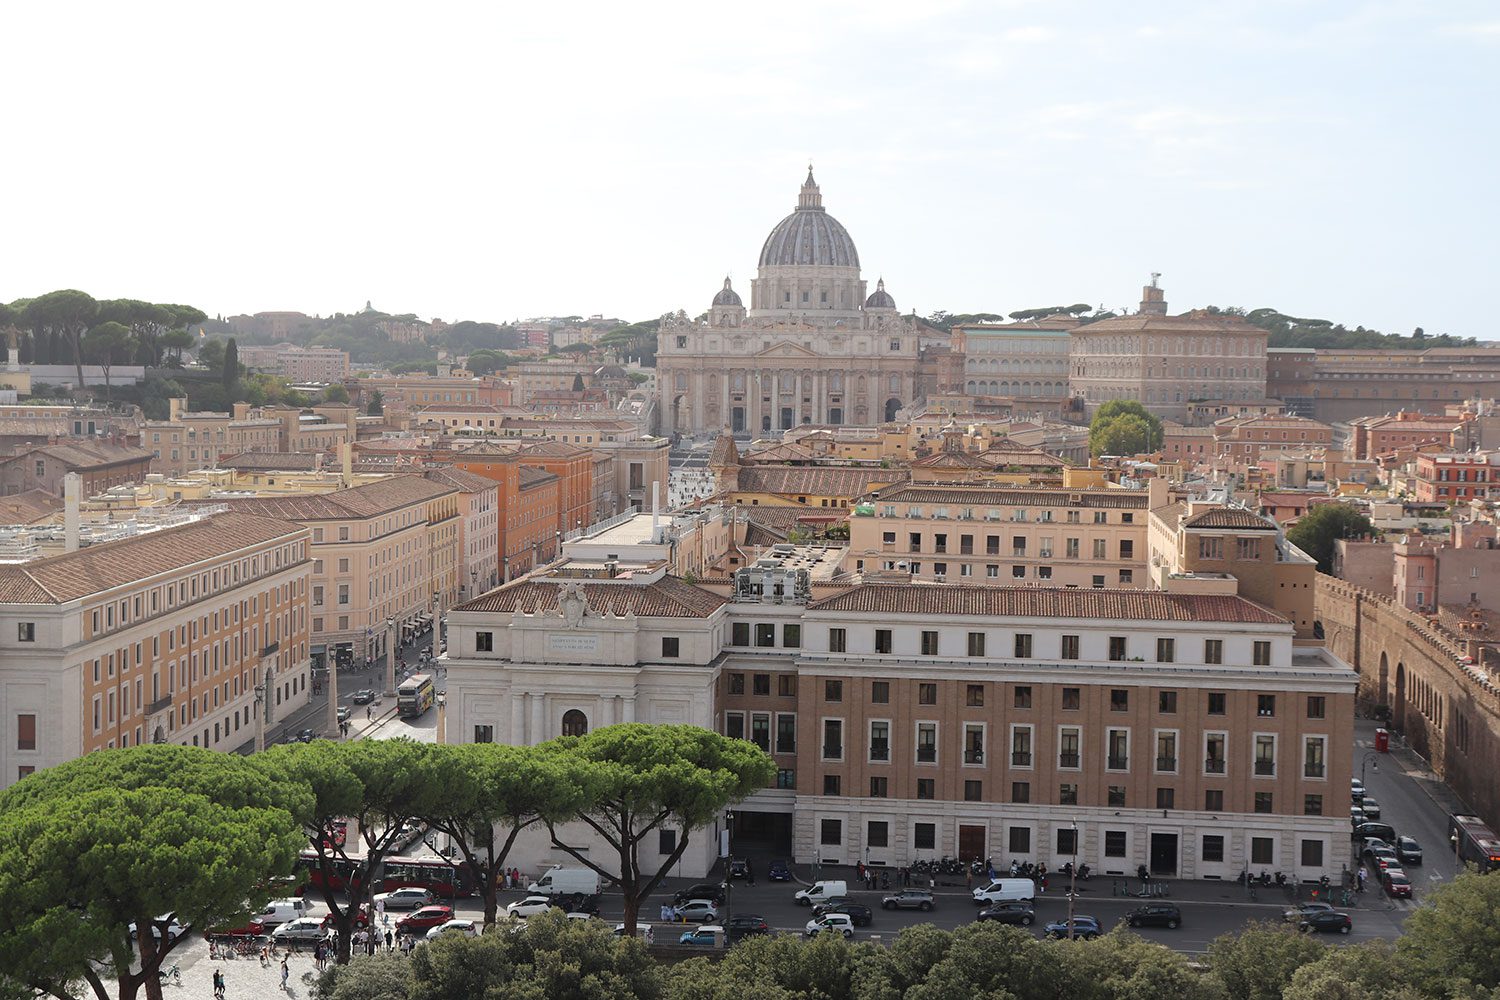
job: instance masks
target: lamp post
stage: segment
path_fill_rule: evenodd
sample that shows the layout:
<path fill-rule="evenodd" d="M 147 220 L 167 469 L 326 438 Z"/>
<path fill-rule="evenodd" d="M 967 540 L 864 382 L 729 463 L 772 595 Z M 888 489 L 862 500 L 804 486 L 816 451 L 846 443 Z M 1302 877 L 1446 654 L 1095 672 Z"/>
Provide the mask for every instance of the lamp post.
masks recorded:
<path fill-rule="evenodd" d="M 436 669 L 436 664 L 440 653 L 441 633 L 441 622 L 442 610 L 441 595 L 439 591 L 434 591 L 432 597 L 433 614 L 431 659 L 433 668 Z"/>
<path fill-rule="evenodd" d="M 1365 753 L 1362 759 L 1361 766 L 1361 784 L 1363 787 L 1367 767 L 1373 768 L 1378 773 L 1379 768 L 1378 763 L 1379 758 L 1376 752 L 1371 751 Z"/>
<path fill-rule="evenodd" d="M 330 733 L 339 731 L 340 723 L 338 717 L 339 703 L 337 662 L 328 662 L 325 657 L 327 680 L 328 702 L 328 709 L 326 725 Z"/>
<path fill-rule="evenodd" d="M 732 831 L 733 813 L 732 809 L 726 809 L 724 814 L 725 824 L 724 859 L 724 879 L 723 886 L 725 893 L 725 903 L 722 926 L 728 927 L 728 921 L 732 911 L 732 880 L 730 876 L 730 865 L 732 861 Z"/>
<path fill-rule="evenodd" d="M 396 621 L 393 615 L 386 618 L 387 642 L 388 682 L 388 696 L 394 697 L 396 693 L 398 684 L 397 677 L 397 643 L 395 635 L 395 629 Z"/>
<path fill-rule="evenodd" d="M 1074 939 L 1074 914 L 1077 871 L 1078 825 L 1075 817 L 1071 822 L 1072 835 L 1072 862 L 1070 866 L 1070 882 L 1068 894 L 1068 911 L 1067 915 L 1068 927 L 1068 936 L 1070 940 Z"/>

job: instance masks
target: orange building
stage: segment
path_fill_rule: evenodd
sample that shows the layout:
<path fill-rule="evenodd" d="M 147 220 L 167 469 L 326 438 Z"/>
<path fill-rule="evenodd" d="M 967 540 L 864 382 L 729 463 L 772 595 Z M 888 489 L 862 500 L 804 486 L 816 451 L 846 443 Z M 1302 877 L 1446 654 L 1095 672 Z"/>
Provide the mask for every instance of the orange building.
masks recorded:
<path fill-rule="evenodd" d="M 495 481 L 498 485 L 499 524 L 497 541 L 502 580 L 508 581 L 550 560 L 559 550 L 561 529 L 558 514 L 562 482 L 556 474 L 533 466 L 522 457 L 527 449 L 481 447 L 452 455 L 453 466 Z"/>
<path fill-rule="evenodd" d="M 553 530 L 564 534 L 592 524 L 595 520 L 594 501 L 594 462 L 592 452 L 585 448 L 550 440 L 487 442 L 471 448 L 450 452 L 439 460 L 449 460 L 456 466 L 498 481 L 498 477 L 485 470 L 487 465 L 513 462 L 553 474 L 559 479 Z M 502 487 L 500 495 L 503 511 L 508 492 Z"/>

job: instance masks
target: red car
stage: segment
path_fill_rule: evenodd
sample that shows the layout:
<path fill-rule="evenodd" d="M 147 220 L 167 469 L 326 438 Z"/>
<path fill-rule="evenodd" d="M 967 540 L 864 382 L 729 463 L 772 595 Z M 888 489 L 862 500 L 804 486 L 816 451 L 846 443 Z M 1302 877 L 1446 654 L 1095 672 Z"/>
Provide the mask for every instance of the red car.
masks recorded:
<path fill-rule="evenodd" d="M 429 905 L 418 909 L 395 923 L 395 931 L 401 934 L 427 930 L 445 923 L 453 918 L 453 911 L 451 907 L 443 905 Z"/>
<path fill-rule="evenodd" d="M 364 927 L 368 926 L 370 919 L 368 908 L 362 907 L 355 913 L 354 920 L 355 927 Z M 324 918 L 323 925 L 326 929 L 334 927 L 334 917 L 331 911 Z"/>
<path fill-rule="evenodd" d="M 1403 870 L 1391 868 L 1382 872 L 1381 878 L 1386 891 L 1390 897 L 1413 898 L 1413 888 L 1409 878 Z"/>

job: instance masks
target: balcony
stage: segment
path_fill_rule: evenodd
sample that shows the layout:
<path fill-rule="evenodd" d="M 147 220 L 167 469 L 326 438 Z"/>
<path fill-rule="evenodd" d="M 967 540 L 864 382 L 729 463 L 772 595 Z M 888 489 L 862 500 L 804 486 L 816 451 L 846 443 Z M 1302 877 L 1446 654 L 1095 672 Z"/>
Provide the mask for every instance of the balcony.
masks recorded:
<path fill-rule="evenodd" d="M 984 752 L 979 749 L 967 749 L 964 754 L 964 763 L 969 764 L 982 764 L 984 759 Z"/>
<path fill-rule="evenodd" d="M 1026 551 L 1025 547 L 1013 547 L 1012 552 L 1012 556 L 1016 558 L 1024 558 L 1026 555 Z"/>
<path fill-rule="evenodd" d="M 843 757 L 843 749 L 841 745 L 823 745 L 823 759 L 828 760 L 841 760 Z"/>
<path fill-rule="evenodd" d="M 1221 774 L 1225 773 L 1226 765 L 1225 759 L 1221 758 L 1210 757 L 1205 760 L 1204 771 L 1208 774 Z"/>
<path fill-rule="evenodd" d="M 169 694 L 150 703 L 145 710 L 145 715 L 149 717 L 168 709 L 173 705 L 173 695 Z"/>
<path fill-rule="evenodd" d="M 933 763 L 936 759 L 936 751 L 935 747 L 918 747 L 916 756 L 919 763 Z"/>
<path fill-rule="evenodd" d="M 1158 756 L 1156 759 L 1156 771 L 1163 772 L 1174 773 L 1177 769 L 1177 758 L 1174 756 Z"/>
<path fill-rule="evenodd" d="M 1123 771 L 1128 769 L 1128 758 L 1124 756 L 1109 755 L 1107 759 L 1107 770 Z"/>
<path fill-rule="evenodd" d="M 965 555 L 972 555 L 974 551 L 973 544 L 964 545 L 960 545 L 959 553 Z"/>
<path fill-rule="evenodd" d="M 1016 767 L 1030 767 L 1032 762 L 1032 753 L 1025 751 L 1013 751 L 1011 755 L 1011 766 Z"/>
<path fill-rule="evenodd" d="M 998 545 L 986 546 L 985 554 L 991 556 L 997 556 L 1001 553 Z"/>
<path fill-rule="evenodd" d="M 1256 760 L 1254 764 L 1254 773 L 1258 776 L 1274 776 L 1275 772 L 1275 764 L 1274 760 Z"/>
<path fill-rule="evenodd" d="M 935 543 L 934 548 L 934 553 L 939 554 L 945 554 L 949 551 L 946 543 Z"/>
<path fill-rule="evenodd" d="M 889 760 L 889 748 L 887 744 L 882 743 L 872 744 L 869 750 L 869 760 L 876 761 L 884 762 Z"/>
<path fill-rule="evenodd" d="M 1320 763 L 1306 763 L 1304 769 L 1304 776 L 1307 778 L 1321 778 L 1325 777 L 1325 766 Z"/>
<path fill-rule="evenodd" d="M 1075 769 L 1080 766 L 1080 758 L 1078 753 L 1059 753 L 1058 768 Z"/>

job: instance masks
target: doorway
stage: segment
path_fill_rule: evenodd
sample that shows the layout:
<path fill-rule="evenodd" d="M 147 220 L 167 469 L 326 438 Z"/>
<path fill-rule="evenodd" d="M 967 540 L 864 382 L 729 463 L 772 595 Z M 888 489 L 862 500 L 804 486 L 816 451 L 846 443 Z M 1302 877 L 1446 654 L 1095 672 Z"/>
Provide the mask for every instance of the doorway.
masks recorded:
<path fill-rule="evenodd" d="M 744 407 L 738 406 L 734 406 L 731 412 L 731 427 L 733 432 L 738 433 L 743 432 L 746 428 L 745 411 Z"/>
<path fill-rule="evenodd" d="M 967 863 L 975 859 L 982 859 L 986 857 L 987 827 L 980 825 L 960 825 L 958 831 L 958 860 Z"/>
<path fill-rule="evenodd" d="M 1179 836 L 1175 833 L 1159 833 L 1153 832 L 1150 836 L 1150 870 L 1154 875 L 1173 876 L 1177 874 L 1178 866 L 1178 850 Z"/>

